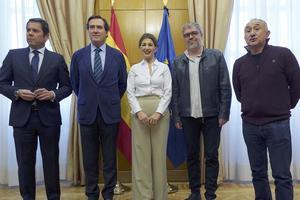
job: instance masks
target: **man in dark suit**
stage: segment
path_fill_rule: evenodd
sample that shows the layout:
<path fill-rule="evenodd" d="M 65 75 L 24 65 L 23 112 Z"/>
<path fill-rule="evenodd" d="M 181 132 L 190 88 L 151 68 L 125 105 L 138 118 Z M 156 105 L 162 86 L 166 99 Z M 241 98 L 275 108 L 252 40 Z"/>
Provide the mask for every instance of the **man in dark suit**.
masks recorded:
<path fill-rule="evenodd" d="M 37 142 L 39 139 L 42 157 L 47 198 L 53 200 L 60 199 L 59 168 L 59 143 L 61 119 L 59 102 L 70 94 L 72 90 L 70 84 L 67 66 L 63 57 L 56 53 L 49 51 L 45 48 L 45 44 L 49 37 L 49 29 L 48 24 L 45 20 L 38 18 L 33 18 L 28 21 L 26 27 L 27 32 L 26 37 L 29 47 L 25 48 L 10 50 L 3 62 L 0 73 L 0 93 L 12 100 L 9 125 L 13 126 L 13 130 L 16 152 L 18 167 L 19 186 L 21 195 L 24 200 L 31 200 L 35 199 L 35 169 Z"/>
<path fill-rule="evenodd" d="M 71 83 L 74 91 L 77 96 L 78 116 L 78 121 L 80 125 L 81 138 L 83 153 L 83 161 L 86 178 L 86 194 L 89 200 L 95 200 L 99 198 L 99 189 L 98 185 L 99 169 L 98 160 L 99 162 L 99 148 L 101 147 L 103 162 L 104 187 L 102 191 L 102 195 L 105 200 L 113 199 L 113 192 L 117 179 L 116 152 L 116 147 L 118 128 L 121 117 L 121 110 L 120 101 L 126 89 L 127 76 L 125 60 L 121 52 L 105 44 L 106 39 L 108 35 L 109 26 L 106 20 L 100 16 L 91 16 L 88 20 L 87 25 L 87 29 L 91 42 L 91 44 L 75 52 L 71 61 Z"/>

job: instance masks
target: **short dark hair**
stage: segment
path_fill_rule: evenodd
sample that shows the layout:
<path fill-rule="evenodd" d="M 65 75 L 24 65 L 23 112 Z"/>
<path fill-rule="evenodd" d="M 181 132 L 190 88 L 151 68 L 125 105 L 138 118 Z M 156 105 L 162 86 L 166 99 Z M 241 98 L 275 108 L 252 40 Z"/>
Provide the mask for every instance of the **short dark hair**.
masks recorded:
<path fill-rule="evenodd" d="M 139 41 L 139 48 L 141 45 L 143 40 L 146 39 L 151 39 L 155 46 L 156 48 L 158 45 L 158 43 L 156 38 L 153 34 L 149 33 L 144 33 L 141 37 Z"/>
<path fill-rule="evenodd" d="M 35 22 L 40 23 L 44 34 L 45 35 L 49 34 L 50 30 L 49 31 L 49 26 L 46 20 L 45 20 L 41 18 L 31 18 L 31 20 L 30 18 L 26 24 L 26 30 L 27 28 L 29 23 L 31 22 Z"/>
<path fill-rule="evenodd" d="M 99 19 L 103 20 L 104 24 L 104 28 L 107 33 L 109 30 L 109 26 L 105 18 L 104 18 L 99 15 L 93 15 L 89 17 L 87 21 L 86 28 L 89 29 L 89 24 L 90 20 L 95 19 Z"/>

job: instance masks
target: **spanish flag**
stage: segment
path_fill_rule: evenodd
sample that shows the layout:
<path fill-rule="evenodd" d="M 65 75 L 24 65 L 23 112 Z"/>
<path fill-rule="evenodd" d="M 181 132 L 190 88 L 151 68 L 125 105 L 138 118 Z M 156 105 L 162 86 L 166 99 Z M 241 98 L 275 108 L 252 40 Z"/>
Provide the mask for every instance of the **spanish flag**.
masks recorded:
<path fill-rule="evenodd" d="M 131 148 L 131 137 L 130 116 L 130 108 L 127 99 L 127 95 L 126 92 L 121 101 L 121 115 L 122 119 L 119 127 L 118 140 L 118 147 L 120 151 L 129 162 L 131 163 L 132 159 Z M 130 68 L 130 64 L 129 61 L 127 57 L 126 51 L 118 23 L 113 7 L 111 9 L 111 15 L 110 28 L 108 36 L 106 43 L 112 47 L 117 49 L 121 51 L 123 55 L 126 62 L 127 70 L 128 72 Z"/>

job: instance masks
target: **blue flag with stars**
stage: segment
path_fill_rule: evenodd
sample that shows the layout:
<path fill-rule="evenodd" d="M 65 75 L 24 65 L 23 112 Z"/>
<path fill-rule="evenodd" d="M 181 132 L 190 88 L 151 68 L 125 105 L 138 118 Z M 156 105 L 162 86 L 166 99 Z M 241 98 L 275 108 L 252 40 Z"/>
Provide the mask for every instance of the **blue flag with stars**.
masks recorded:
<path fill-rule="evenodd" d="M 158 39 L 158 48 L 156 53 L 156 57 L 158 61 L 168 64 L 170 70 L 171 70 L 172 64 L 172 63 L 175 58 L 176 57 L 172 38 L 168 18 L 169 15 L 167 7 L 164 7 L 163 20 Z M 175 128 L 175 124 L 173 119 L 171 116 L 170 121 L 170 125 L 168 139 L 167 149 L 167 153 L 168 157 L 174 166 L 175 167 L 177 167 L 183 163 L 186 159 L 186 148 L 185 141 L 182 129 L 177 129 Z"/>

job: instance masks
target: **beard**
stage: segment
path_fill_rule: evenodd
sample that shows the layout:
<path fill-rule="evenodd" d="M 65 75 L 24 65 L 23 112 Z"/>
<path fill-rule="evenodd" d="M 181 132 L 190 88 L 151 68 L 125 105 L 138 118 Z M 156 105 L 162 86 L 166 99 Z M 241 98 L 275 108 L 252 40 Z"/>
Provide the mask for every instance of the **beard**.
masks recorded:
<path fill-rule="evenodd" d="M 193 43 L 188 44 L 188 50 L 193 50 L 200 49 L 202 47 L 201 43 L 197 43 L 193 42 Z"/>

